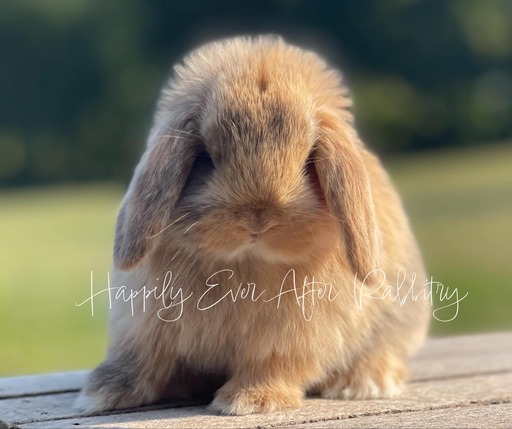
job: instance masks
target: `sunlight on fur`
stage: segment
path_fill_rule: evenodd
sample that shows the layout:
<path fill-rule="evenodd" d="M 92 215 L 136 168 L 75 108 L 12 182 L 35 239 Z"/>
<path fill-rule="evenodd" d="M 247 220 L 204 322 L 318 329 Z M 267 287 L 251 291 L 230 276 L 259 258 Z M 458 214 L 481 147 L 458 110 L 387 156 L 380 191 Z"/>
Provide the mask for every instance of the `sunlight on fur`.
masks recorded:
<path fill-rule="evenodd" d="M 92 373 L 76 404 L 88 412 L 135 407 L 174 397 L 209 397 L 212 412 L 241 415 L 299 407 L 306 393 L 339 400 L 375 398 L 398 395 L 406 376 L 405 360 L 420 346 L 428 330 L 431 304 L 426 300 L 408 300 L 405 304 L 389 299 L 367 299 L 362 307 L 353 302 L 356 286 L 371 292 L 381 285 L 373 271 L 380 268 L 390 283 L 402 269 L 409 287 L 416 277 L 421 285 L 426 277 L 422 259 L 399 198 L 377 158 L 368 151 L 354 130 L 350 101 L 340 75 L 315 54 L 290 45 L 278 37 L 236 38 L 204 45 L 184 58 L 163 90 L 146 147 L 121 206 L 115 231 L 113 287 L 154 288 L 154 296 L 183 297 L 179 305 L 142 295 L 133 303 L 115 299 L 111 312 L 108 357 Z"/>

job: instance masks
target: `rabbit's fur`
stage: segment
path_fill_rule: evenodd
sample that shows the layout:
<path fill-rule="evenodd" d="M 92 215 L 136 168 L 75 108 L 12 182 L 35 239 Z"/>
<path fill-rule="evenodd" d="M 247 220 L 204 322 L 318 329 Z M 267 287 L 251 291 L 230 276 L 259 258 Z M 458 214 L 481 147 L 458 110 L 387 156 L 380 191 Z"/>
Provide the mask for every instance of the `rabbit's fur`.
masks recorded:
<path fill-rule="evenodd" d="M 278 37 L 236 38 L 204 46 L 188 55 L 163 90 L 148 143 L 120 209 L 116 229 L 112 287 L 157 289 L 149 297 L 135 299 L 133 304 L 116 298 L 111 312 L 109 352 L 105 361 L 93 371 L 76 405 L 89 411 L 134 407 L 170 397 L 193 397 L 215 393 L 211 408 L 225 414 L 268 412 L 298 406 L 306 392 L 328 398 L 361 399 L 397 394 L 406 374 L 405 359 L 424 341 L 429 321 L 429 300 L 408 297 L 402 304 L 388 296 L 356 302 L 364 278 L 366 291 L 375 290 L 383 281 L 383 272 L 395 293 L 402 272 L 404 294 L 416 277 L 416 288 L 424 282 L 426 272 L 400 200 L 379 161 L 366 149 L 354 130 L 349 98 L 338 74 L 316 55 L 289 45 Z M 331 295 L 307 294 L 301 301 L 304 279 L 332 284 Z M 165 308 L 159 296 L 167 283 Z M 235 297 L 241 284 L 248 289 Z M 170 285 L 176 300 L 170 301 Z M 294 278 L 298 293 L 292 291 Z M 189 296 L 182 305 L 175 304 Z"/>

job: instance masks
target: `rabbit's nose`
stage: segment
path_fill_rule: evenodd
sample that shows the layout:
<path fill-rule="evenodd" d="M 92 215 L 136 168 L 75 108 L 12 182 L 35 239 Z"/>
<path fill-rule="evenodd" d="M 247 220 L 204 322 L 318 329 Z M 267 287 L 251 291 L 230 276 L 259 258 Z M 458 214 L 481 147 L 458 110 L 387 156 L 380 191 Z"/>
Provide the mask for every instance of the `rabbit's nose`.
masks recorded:
<path fill-rule="evenodd" d="M 269 230 L 273 226 L 269 219 L 269 215 L 267 210 L 260 208 L 255 209 L 251 209 L 248 214 L 247 222 L 245 228 L 254 236 L 261 234 Z"/>

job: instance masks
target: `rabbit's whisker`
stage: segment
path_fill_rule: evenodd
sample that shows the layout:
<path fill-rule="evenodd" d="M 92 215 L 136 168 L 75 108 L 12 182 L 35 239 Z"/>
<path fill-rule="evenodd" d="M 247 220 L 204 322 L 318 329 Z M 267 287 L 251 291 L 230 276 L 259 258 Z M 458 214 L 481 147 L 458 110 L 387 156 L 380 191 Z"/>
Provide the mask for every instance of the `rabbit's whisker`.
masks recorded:
<path fill-rule="evenodd" d="M 189 226 L 185 231 L 184 234 L 188 233 L 192 227 L 193 227 L 199 222 L 195 222 Z"/>
<path fill-rule="evenodd" d="M 160 137 L 159 135 L 159 140 L 161 140 L 167 138 L 172 138 L 179 139 L 187 141 L 192 141 L 194 140 L 186 137 L 174 135 L 161 135 Z"/>
<path fill-rule="evenodd" d="M 179 249 L 171 259 L 171 261 L 174 261 L 175 259 L 181 251 L 181 248 L 180 251 Z"/>
<path fill-rule="evenodd" d="M 165 129 L 172 131 L 189 135 L 195 138 L 197 137 L 196 135 L 190 132 L 189 132 L 175 128 L 168 126 L 169 127 L 165 127 Z"/>
<path fill-rule="evenodd" d="M 345 223 L 344 220 L 341 219 L 335 216 L 331 213 L 326 210 L 322 209 L 318 209 L 318 211 L 326 214 L 335 220 L 342 223 Z"/>
<path fill-rule="evenodd" d="M 319 157 L 315 157 L 310 159 L 306 162 L 306 165 L 314 164 L 314 163 L 323 161 L 332 160 L 332 157 L 325 157 L 321 158 Z"/>
<path fill-rule="evenodd" d="M 173 222 L 162 229 L 162 230 L 155 234 L 151 236 L 147 237 L 148 238 L 154 238 L 159 235 L 161 234 L 167 229 L 174 225 L 174 224 L 178 222 L 188 215 L 190 213 L 186 213 L 177 219 L 173 221 Z"/>

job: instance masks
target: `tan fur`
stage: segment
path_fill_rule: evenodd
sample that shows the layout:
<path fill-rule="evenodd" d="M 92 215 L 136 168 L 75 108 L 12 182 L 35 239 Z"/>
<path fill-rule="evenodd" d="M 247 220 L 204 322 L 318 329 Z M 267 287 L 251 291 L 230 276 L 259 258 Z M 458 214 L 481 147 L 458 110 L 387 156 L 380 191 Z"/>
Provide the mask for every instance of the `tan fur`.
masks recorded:
<path fill-rule="evenodd" d="M 425 273 L 420 255 L 400 201 L 379 161 L 364 147 L 353 128 L 350 101 L 338 75 L 317 56 L 287 44 L 277 37 L 237 38 L 207 45 L 189 54 L 162 93 L 146 152 L 137 168 L 118 217 L 114 255 L 113 287 L 125 286 L 138 290 L 144 285 L 162 292 L 165 273 L 172 272 L 172 286 L 191 299 L 164 310 L 160 299 L 136 300 L 133 317 L 130 304 L 116 299 L 111 315 L 110 347 L 106 361 L 94 371 L 76 405 L 91 411 L 138 406 L 166 397 L 194 395 L 219 388 L 210 407 L 224 414 L 267 412 L 298 406 L 303 395 L 308 392 L 330 398 L 357 399 L 394 395 L 405 378 L 405 359 L 420 345 L 426 334 L 429 318 L 429 301 L 408 299 L 404 307 L 388 299 L 366 299 L 361 309 L 355 303 L 354 278 L 357 273 L 356 291 L 367 274 L 366 290 L 377 289 L 382 274 L 371 271 L 377 267 L 387 275 L 387 284 L 394 284 L 401 268 L 406 274 L 405 289 L 416 275 L 416 285 L 423 285 Z M 293 274 L 300 293 L 305 279 L 332 284 L 333 300 L 308 295 L 302 301 L 292 292 L 270 299 L 293 287 Z M 240 287 L 247 287 L 247 296 L 232 298 Z M 262 299 L 250 300 L 261 293 Z M 206 284 L 220 284 L 209 289 Z"/>

